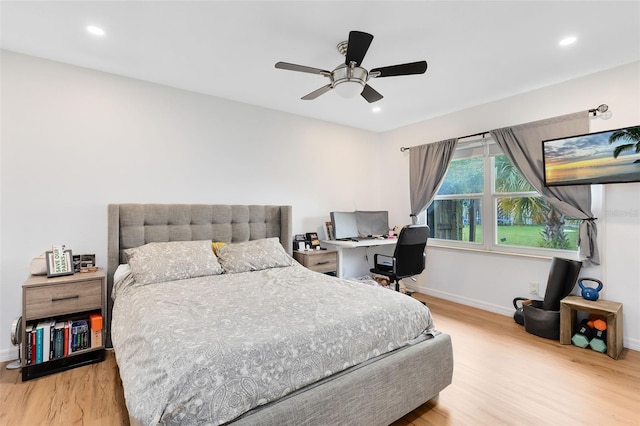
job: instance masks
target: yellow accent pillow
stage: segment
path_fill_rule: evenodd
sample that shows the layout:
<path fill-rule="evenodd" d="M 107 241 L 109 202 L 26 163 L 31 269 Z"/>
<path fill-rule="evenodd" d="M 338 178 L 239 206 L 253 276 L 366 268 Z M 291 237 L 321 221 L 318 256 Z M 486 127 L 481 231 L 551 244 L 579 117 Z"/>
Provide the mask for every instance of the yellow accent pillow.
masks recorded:
<path fill-rule="evenodd" d="M 217 250 L 220 248 L 225 246 L 227 244 L 223 242 L 212 242 L 212 249 L 214 253 L 216 256 L 218 255 Z"/>

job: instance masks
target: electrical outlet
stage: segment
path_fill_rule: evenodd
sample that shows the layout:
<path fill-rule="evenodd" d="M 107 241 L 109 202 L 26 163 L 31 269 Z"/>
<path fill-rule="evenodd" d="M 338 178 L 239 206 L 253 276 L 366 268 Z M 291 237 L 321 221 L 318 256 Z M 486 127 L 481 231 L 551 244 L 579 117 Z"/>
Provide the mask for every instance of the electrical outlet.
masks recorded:
<path fill-rule="evenodd" d="M 535 282 L 530 282 L 529 285 L 529 293 L 534 295 L 538 295 L 539 293 L 539 284 Z"/>

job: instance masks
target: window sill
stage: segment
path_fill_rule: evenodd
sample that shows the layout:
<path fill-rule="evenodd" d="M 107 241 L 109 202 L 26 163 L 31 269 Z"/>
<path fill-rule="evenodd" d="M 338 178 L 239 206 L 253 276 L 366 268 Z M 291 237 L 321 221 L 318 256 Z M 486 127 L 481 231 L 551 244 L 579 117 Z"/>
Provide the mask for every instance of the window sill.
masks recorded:
<path fill-rule="evenodd" d="M 469 252 L 487 255 L 508 256 L 550 260 L 555 257 L 560 257 L 572 260 L 580 260 L 578 253 L 548 250 L 543 250 L 539 253 L 527 253 L 497 250 L 490 250 L 483 247 L 466 247 L 443 244 L 429 240 L 427 247 L 449 250 Z"/>

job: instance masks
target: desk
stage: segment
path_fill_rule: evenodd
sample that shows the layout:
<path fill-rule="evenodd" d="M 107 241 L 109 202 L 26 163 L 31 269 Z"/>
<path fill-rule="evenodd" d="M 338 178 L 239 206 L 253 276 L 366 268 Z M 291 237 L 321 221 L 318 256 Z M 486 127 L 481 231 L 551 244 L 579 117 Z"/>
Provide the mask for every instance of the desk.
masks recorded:
<path fill-rule="evenodd" d="M 337 274 L 336 272 L 337 277 L 344 277 L 345 273 L 345 251 L 355 251 L 353 249 L 385 246 L 388 247 L 395 247 L 398 238 L 390 238 L 388 239 L 384 238 L 382 239 L 370 239 L 359 241 L 322 240 L 321 245 L 326 246 L 337 251 L 338 255 Z M 366 273 L 369 273 L 369 268 L 367 268 Z M 384 253 L 388 255 L 393 253 Z"/>

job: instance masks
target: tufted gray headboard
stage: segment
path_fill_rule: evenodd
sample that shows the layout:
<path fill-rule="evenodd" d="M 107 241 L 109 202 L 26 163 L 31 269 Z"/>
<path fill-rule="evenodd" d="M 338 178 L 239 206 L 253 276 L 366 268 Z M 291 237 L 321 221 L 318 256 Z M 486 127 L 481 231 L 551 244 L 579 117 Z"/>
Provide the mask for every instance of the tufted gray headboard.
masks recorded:
<path fill-rule="evenodd" d="M 111 347 L 110 327 L 112 306 L 111 291 L 113 284 L 113 275 L 119 264 L 125 262 L 123 255 L 124 250 L 152 242 L 208 240 L 230 243 L 273 237 L 279 237 L 282 245 L 288 253 L 292 254 L 292 206 L 175 204 L 109 204 L 108 209 L 108 257 L 107 284 L 108 288 L 107 331 L 107 347 Z"/>

